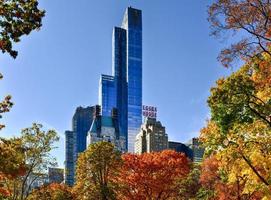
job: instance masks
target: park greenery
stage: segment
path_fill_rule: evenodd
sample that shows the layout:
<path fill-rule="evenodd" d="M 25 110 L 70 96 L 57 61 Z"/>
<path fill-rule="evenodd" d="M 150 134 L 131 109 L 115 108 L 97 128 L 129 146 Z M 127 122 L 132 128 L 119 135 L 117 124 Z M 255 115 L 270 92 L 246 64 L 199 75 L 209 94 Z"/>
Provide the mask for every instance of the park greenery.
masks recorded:
<path fill-rule="evenodd" d="M 235 36 L 234 43 L 222 50 L 218 57 L 222 65 L 233 70 L 230 76 L 220 78 L 210 90 L 210 95 L 207 101 L 212 115 L 200 132 L 200 141 L 205 150 L 203 163 L 193 163 L 184 154 L 169 150 L 159 152 L 145 153 L 141 155 L 129 154 L 122 154 L 115 149 L 112 143 L 100 142 L 90 145 L 87 150 L 79 155 L 76 173 L 76 184 L 71 188 L 63 184 L 55 184 L 47 185 L 31 190 L 31 184 L 45 172 L 48 167 L 56 165 L 55 159 L 49 154 L 59 139 L 55 130 L 44 130 L 42 125 L 34 123 L 31 127 L 23 129 L 20 136 L 11 138 L 0 138 L 0 200 L 92 200 L 96 199 L 107 200 L 121 199 L 126 200 L 240 200 L 271 200 L 271 2 L 267 0 L 214 0 L 208 10 L 211 34 L 219 38 L 224 38 L 228 35 Z M 38 9 L 38 0 L 0 0 L 0 49 L 16 59 L 17 53 L 13 48 L 12 44 L 20 41 L 20 37 L 40 28 L 46 11 Z M 10 111 L 13 104 L 9 94 L 0 104 L 0 114 Z"/>

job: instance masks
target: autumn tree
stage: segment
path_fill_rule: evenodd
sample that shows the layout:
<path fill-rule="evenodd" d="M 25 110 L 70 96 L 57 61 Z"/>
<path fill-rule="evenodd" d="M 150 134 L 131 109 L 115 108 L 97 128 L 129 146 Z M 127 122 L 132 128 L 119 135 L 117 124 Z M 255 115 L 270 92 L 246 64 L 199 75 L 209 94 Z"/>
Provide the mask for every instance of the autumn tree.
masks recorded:
<path fill-rule="evenodd" d="M 268 0 L 215 0 L 213 4 L 209 8 L 208 14 L 209 14 L 208 20 L 209 20 L 211 27 L 211 34 L 217 37 L 225 38 L 226 33 L 233 35 L 236 35 L 237 42 L 232 44 L 230 47 L 223 49 L 218 57 L 222 64 L 227 67 L 232 66 L 233 62 L 241 59 L 246 61 L 246 62 L 258 55 L 265 53 L 271 56 L 270 46 L 271 38 L 271 2 Z"/>
<path fill-rule="evenodd" d="M 27 199 L 28 200 L 38 200 L 36 199 L 43 200 L 73 200 L 75 199 L 74 196 L 71 191 L 71 190 L 72 189 L 65 185 L 53 183 L 54 184 L 47 185 L 37 189 L 33 190 Z"/>
<path fill-rule="evenodd" d="M 246 175 L 241 172 L 242 168 L 239 168 L 240 171 L 237 171 L 238 165 L 236 169 L 233 174 L 231 169 L 224 165 L 222 161 L 217 159 L 217 156 L 213 155 L 203 161 L 202 166 L 200 178 L 200 182 L 202 185 L 202 192 L 197 193 L 200 199 L 217 200 L 255 200 L 262 199 L 263 197 L 262 193 L 258 191 L 245 191 L 246 184 L 249 184 L 249 180 Z"/>
<path fill-rule="evenodd" d="M 171 150 L 165 150 L 161 152 L 145 153 L 141 155 L 131 154 L 125 154 L 122 156 L 124 163 L 121 169 L 120 175 L 116 179 L 120 185 L 120 189 L 118 192 L 118 199 L 136 200 L 153 199 L 157 200 L 162 199 L 172 199 L 177 198 L 179 192 L 179 188 L 177 183 L 179 179 L 185 178 L 189 172 L 189 162 L 185 155 Z"/>
<path fill-rule="evenodd" d="M 242 67 L 227 78 L 218 79 L 216 86 L 211 89 L 211 95 L 207 101 L 211 109 L 211 120 L 208 121 L 206 127 L 201 130 L 201 139 L 205 147 L 207 155 L 214 155 L 221 163 L 221 168 L 226 169 L 228 178 L 226 181 L 228 185 L 234 185 L 242 183 L 242 194 L 250 195 L 251 194 L 260 193 L 266 196 L 266 198 L 270 198 L 271 188 L 270 163 L 271 153 L 271 126 L 270 122 L 271 108 L 271 97 L 269 80 L 268 75 L 265 70 L 268 65 L 266 65 L 270 60 L 270 56 L 265 54 L 264 57 L 260 62 L 264 62 L 264 66 L 260 66 L 258 62 L 250 62 Z M 259 79 L 259 77 L 264 77 L 264 79 Z"/>
<path fill-rule="evenodd" d="M 115 192 L 118 186 L 118 185 L 114 180 L 118 174 L 118 170 L 122 162 L 121 156 L 119 151 L 114 147 L 114 145 L 108 142 L 98 142 L 90 145 L 86 151 L 80 154 L 77 162 L 76 177 L 76 183 L 73 189 L 77 199 L 80 200 L 109 200 L 116 199 Z"/>
<path fill-rule="evenodd" d="M 225 78 L 220 78 L 216 83 L 215 87 L 211 88 L 211 94 L 208 100 L 208 104 L 211 109 L 211 118 L 207 123 L 206 127 L 201 130 L 201 141 L 205 145 L 206 159 L 201 178 L 204 185 L 215 191 L 215 198 L 222 197 L 225 199 L 259 199 L 263 198 L 267 199 L 271 199 L 271 172 L 270 168 L 271 150 L 271 60 L 270 34 L 271 32 L 270 20 L 271 2 L 264 0 L 216 0 L 209 8 L 209 20 L 211 24 L 212 34 L 220 37 L 224 37 L 226 32 L 231 32 L 237 35 L 239 40 L 228 48 L 222 50 L 219 59 L 223 65 L 227 67 L 231 66 L 235 60 L 243 61 L 245 64 L 238 70 Z"/>
<path fill-rule="evenodd" d="M 226 131 L 237 123 L 251 123 L 256 119 L 260 120 L 264 123 L 271 128 L 271 95 L 269 81 L 264 84 L 258 84 L 259 80 L 254 78 L 261 74 L 261 69 L 257 69 L 253 68 L 249 65 L 244 65 L 241 69 L 236 72 L 232 73 L 229 77 L 220 79 L 216 82 L 216 86 L 211 89 L 211 95 L 208 99 L 208 104 L 211 109 L 212 118 L 218 125 L 222 131 Z"/>
<path fill-rule="evenodd" d="M 27 199 L 33 183 L 36 179 L 43 175 L 49 166 L 56 166 L 55 158 L 50 155 L 51 150 L 55 148 L 54 146 L 54 142 L 58 141 L 59 138 L 54 130 L 48 130 L 46 131 L 42 130 L 42 125 L 38 124 L 33 124 L 33 126 L 22 130 L 21 138 L 15 139 L 7 139 L 3 142 L 1 144 L 4 148 L 9 146 L 3 144 L 8 144 L 13 149 L 7 149 L 1 153 L 1 161 L 6 164 L 0 168 L 2 174 L 6 175 L 4 180 L 2 183 L 2 189 L 5 189 L 9 191 L 9 199 L 16 200 L 23 200 Z M 14 144 L 14 140 L 19 142 Z M 15 173 L 15 175 L 11 175 Z M 7 156 L 3 155 L 6 154 Z"/>
<path fill-rule="evenodd" d="M 14 138 L 8 139 L 0 138 L 0 163 L 5 163 L 1 165 L 0 166 L 0 199 L 3 198 L 7 198 L 11 195 L 12 191 L 12 188 L 6 187 L 6 183 L 10 180 L 13 180 L 21 176 L 25 175 L 26 167 L 25 163 L 24 150 L 22 146 L 22 140 L 19 138 Z"/>

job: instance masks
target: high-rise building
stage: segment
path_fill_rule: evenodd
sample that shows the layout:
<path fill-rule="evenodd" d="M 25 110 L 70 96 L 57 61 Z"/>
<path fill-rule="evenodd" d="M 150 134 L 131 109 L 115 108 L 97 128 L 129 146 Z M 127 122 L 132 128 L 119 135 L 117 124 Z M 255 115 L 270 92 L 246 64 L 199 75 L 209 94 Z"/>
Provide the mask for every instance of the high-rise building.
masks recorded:
<path fill-rule="evenodd" d="M 76 153 L 78 153 L 83 152 L 86 148 L 86 143 L 87 133 L 92 123 L 93 119 L 93 115 L 94 111 L 96 108 L 95 106 L 90 106 L 92 107 L 85 107 L 87 108 L 79 107 L 77 108 L 74 115 L 72 119 L 72 130 L 74 131 L 75 135 L 76 144 L 75 149 Z"/>
<path fill-rule="evenodd" d="M 59 184 L 63 182 L 64 178 L 64 169 L 60 168 L 49 168 L 48 171 L 49 184 L 54 183 L 59 183 Z"/>
<path fill-rule="evenodd" d="M 135 145 L 135 153 L 140 154 L 147 152 L 147 153 L 160 151 L 164 150 L 168 148 L 168 136 L 166 133 L 164 125 L 163 127 L 160 121 L 158 121 L 154 118 L 146 118 L 144 123 L 142 125 L 140 131 L 136 136 Z"/>
<path fill-rule="evenodd" d="M 71 186 L 74 184 L 75 180 L 75 173 L 77 158 L 79 153 L 83 152 L 86 148 L 87 134 L 89 130 L 93 120 L 93 116 L 96 112 L 100 112 L 100 107 L 98 106 L 93 106 L 89 107 L 85 107 L 87 108 L 79 107 L 77 108 L 74 115 L 73 114 L 72 123 L 72 131 L 66 131 L 65 134 L 66 138 L 65 145 L 66 145 L 65 150 L 65 157 L 66 155 L 65 162 L 65 182 L 66 184 Z"/>
<path fill-rule="evenodd" d="M 73 131 L 65 131 L 65 169 L 64 173 L 65 184 L 71 186 L 74 184 L 75 170 L 74 156 L 75 152 L 75 139 L 74 135 L 75 135 Z"/>
<path fill-rule="evenodd" d="M 119 134 L 117 137 L 119 142 L 124 143 L 125 146 L 124 151 L 134 152 L 135 135 L 139 132 L 142 121 L 142 15 L 140 10 L 129 7 L 126 10 L 123 19 L 121 27 L 114 27 L 112 39 L 112 76 L 108 75 L 101 75 L 99 86 L 99 106 L 83 108 L 81 107 L 77 108 L 72 120 L 72 131 L 66 131 L 66 149 L 65 172 L 65 182 L 69 185 L 73 185 L 75 180 L 75 170 L 78 153 L 83 152 L 86 148 L 87 134 L 91 126 L 95 112 L 101 112 L 101 119 L 105 119 L 106 125 L 108 121 L 114 121 L 105 118 L 111 116 L 111 111 L 116 108 L 118 115 L 117 125 L 113 127 L 120 129 L 114 133 Z"/>
<path fill-rule="evenodd" d="M 127 53 L 126 30 L 118 27 L 114 27 L 113 31 L 112 42 L 112 74 L 115 78 L 116 96 L 116 107 L 118 111 L 119 126 L 121 137 L 125 138 L 126 148 L 127 151 L 128 139 L 127 135 L 128 133 L 128 91 L 127 72 Z"/>
<path fill-rule="evenodd" d="M 112 73 L 115 78 L 116 96 L 116 107 L 119 113 L 119 125 L 122 136 L 126 138 L 127 148 L 129 152 L 134 152 L 134 148 L 135 136 L 139 131 L 142 120 L 142 15 L 140 10 L 129 7 L 125 11 L 121 27 L 114 27 L 112 41 Z M 102 98 L 108 99 L 112 99 L 112 97 L 108 97 L 109 93 L 107 93 Z M 109 104 L 112 105 L 113 101 Z"/>
<path fill-rule="evenodd" d="M 127 61 L 127 70 L 128 92 L 128 152 L 134 152 L 134 146 L 136 134 L 139 132 L 142 121 L 142 15 L 141 10 L 136 9 L 129 7 L 126 10 L 122 23 L 122 28 L 126 29 L 127 55 L 126 59 Z"/>

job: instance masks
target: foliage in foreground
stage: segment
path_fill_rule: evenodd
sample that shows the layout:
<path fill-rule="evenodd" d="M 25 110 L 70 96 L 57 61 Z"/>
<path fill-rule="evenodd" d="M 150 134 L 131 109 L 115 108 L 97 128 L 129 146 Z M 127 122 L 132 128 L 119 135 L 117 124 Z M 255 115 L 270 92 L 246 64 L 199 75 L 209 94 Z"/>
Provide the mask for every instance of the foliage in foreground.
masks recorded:
<path fill-rule="evenodd" d="M 64 184 L 62 185 L 54 183 L 49 185 L 45 186 L 40 187 L 42 188 L 36 189 L 34 190 L 27 199 L 28 200 L 73 200 L 74 198 L 74 196 L 71 191 L 71 188 L 70 188 Z"/>
<path fill-rule="evenodd" d="M 271 199 L 271 98 L 271 48 L 270 44 L 271 40 L 271 27 L 270 22 L 271 2 L 264 0 L 216 0 L 209 8 L 209 22 L 210 20 L 213 35 L 221 36 L 225 36 L 224 32 L 244 33 L 241 40 L 227 48 L 222 50 L 219 59 L 225 67 L 233 66 L 234 61 L 243 61 L 245 64 L 239 69 L 228 77 L 217 80 L 216 84 L 211 90 L 211 94 L 208 100 L 208 104 L 211 110 L 211 119 L 207 121 L 207 125 L 201 130 L 201 140 L 206 149 L 205 160 L 203 164 L 200 181 L 204 188 L 210 191 L 208 199 L 218 199 L 222 200 L 231 199 L 238 199 L 242 200 L 253 199 Z"/>
<path fill-rule="evenodd" d="M 76 184 L 73 189 L 76 194 L 76 198 L 79 200 L 84 199 L 84 200 L 105 199 L 116 199 L 116 192 L 117 184 L 113 181 L 118 174 L 118 169 L 122 163 L 121 156 L 120 152 L 115 149 L 113 144 L 106 142 L 99 142 L 89 146 L 89 147 L 85 152 L 81 153 L 78 159 L 77 165 L 76 176 Z"/>
<path fill-rule="evenodd" d="M 31 190 L 32 185 L 35 180 L 43 175 L 48 167 L 56 165 L 55 159 L 50 155 L 51 150 L 54 149 L 54 144 L 59 138 L 54 130 L 50 130 L 46 131 L 42 130 L 42 125 L 38 124 L 33 124 L 33 126 L 22 130 L 21 137 L 17 138 L 7 139 L 0 138 L 0 161 L 6 165 L 0 165 L 0 194 L 3 198 L 15 200 L 19 199 L 22 200 L 27 199 L 28 196 Z"/>

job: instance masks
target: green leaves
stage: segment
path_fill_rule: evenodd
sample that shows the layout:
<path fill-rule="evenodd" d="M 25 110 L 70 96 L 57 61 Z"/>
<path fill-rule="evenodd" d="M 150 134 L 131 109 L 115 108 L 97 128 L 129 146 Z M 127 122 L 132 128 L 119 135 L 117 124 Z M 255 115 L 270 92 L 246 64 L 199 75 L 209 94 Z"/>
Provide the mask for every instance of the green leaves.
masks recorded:
<path fill-rule="evenodd" d="M 270 198 L 270 177 L 271 145 L 271 109 L 270 105 L 271 93 L 271 72 L 270 74 L 271 57 L 266 54 L 259 59 L 253 59 L 236 72 L 232 73 L 229 77 L 217 80 L 216 86 L 211 89 L 211 95 L 208 100 L 209 107 L 211 108 L 211 118 L 206 127 L 201 130 L 201 139 L 206 148 L 206 156 L 213 157 L 220 163 L 218 169 L 213 169 L 213 173 L 222 172 L 217 174 L 220 186 L 215 189 L 221 197 L 221 194 L 226 195 L 228 200 L 230 197 L 222 191 L 228 187 L 228 190 L 236 191 L 229 195 L 235 200 L 237 195 L 252 196 L 257 199 L 261 197 Z"/>
<path fill-rule="evenodd" d="M 208 99 L 208 104 L 211 109 L 212 116 L 212 120 L 216 122 L 223 132 L 227 132 L 236 123 L 252 123 L 256 119 L 267 119 L 268 115 L 268 111 L 264 101 L 257 97 L 257 90 L 251 74 L 249 66 L 245 66 L 225 79 L 219 79 L 216 84 L 216 87 L 211 88 L 211 95 Z"/>
<path fill-rule="evenodd" d="M 77 162 L 76 179 L 76 184 L 74 190 L 78 199 L 94 200 L 97 199 L 115 199 L 115 192 L 114 190 L 117 186 L 113 180 L 117 176 L 119 168 L 122 163 L 120 152 L 116 150 L 113 144 L 106 142 L 99 142 L 89 146 L 89 147 L 85 152 L 81 153 L 79 157 Z"/>
<path fill-rule="evenodd" d="M 0 163 L 6 163 L 0 166 L 0 180 L 2 174 L 5 179 L 4 185 L 0 186 L 0 190 L 4 188 L 10 190 L 11 199 L 18 200 L 16 199 L 25 200 L 29 194 L 32 182 L 30 180 L 38 178 L 44 174 L 48 167 L 56 165 L 55 159 L 50 155 L 51 150 L 55 148 L 54 143 L 59 140 L 59 138 L 54 130 L 48 130 L 46 131 L 42 129 L 42 125 L 34 123 L 31 127 L 22 130 L 22 135 L 18 138 L 6 139 L 0 138 Z"/>
<path fill-rule="evenodd" d="M 59 140 L 59 138 L 54 130 L 50 130 L 46 131 L 42 130 L 42 126 L 43 125 L 34 123 L 31 128 L 27 128 L 22 130 L 22 139 L 24 147 L 26 150 L 25 155 L 27 164 L 33 166 L 33 172 L 37 171 L 39 173 L 45 170 L 46 170 L 48 165 L 56 165 L 55 160 L 50 157 L 50 151 L 56 148 L 52 145 Z"/>

